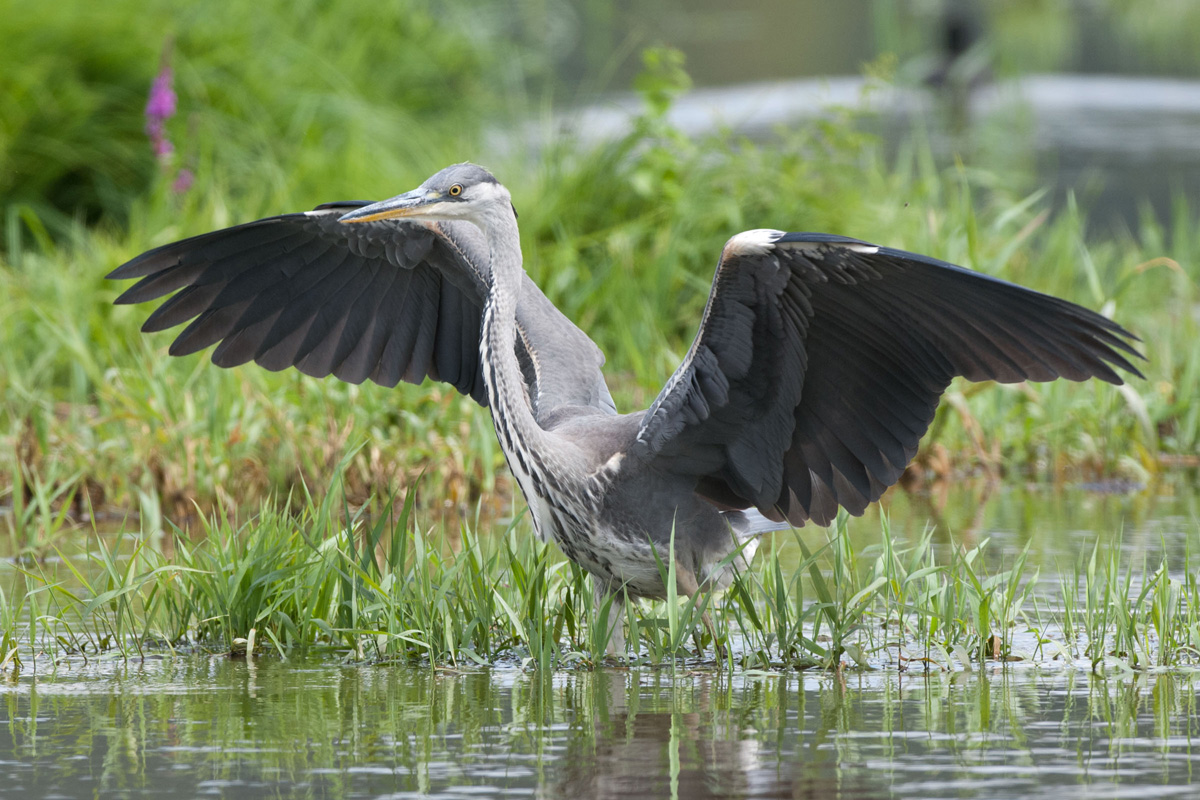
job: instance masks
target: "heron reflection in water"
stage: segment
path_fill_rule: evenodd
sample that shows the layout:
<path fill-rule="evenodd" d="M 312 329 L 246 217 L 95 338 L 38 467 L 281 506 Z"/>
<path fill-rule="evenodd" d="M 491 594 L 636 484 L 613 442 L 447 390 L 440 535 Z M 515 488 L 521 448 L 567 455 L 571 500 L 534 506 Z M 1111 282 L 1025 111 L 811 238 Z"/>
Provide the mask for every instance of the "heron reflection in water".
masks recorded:
<path fill-rule="evenodd" d="M 664 597 L 661 563 L 673 541 L 677 592 L 690 596 L 704 587 L 722 588 L 753 556 L 759 534 L 793 525 L 830 523 L 839 507 L 858 515 L 901 476 L 934 416 L 940 396 L 955 376 L 1003 382 L 1100 379 L 1119 385 L 1118 368 L 1136 375 L 1132 334 L 1108 319 L 1071 303 L 930 258 L 837 235 L 755 230 L 735 234 L 723 247 L 697 336 L 682 363 L 647 410 L 619 414 L 603 378 L 601 350 L 551 303 L 523 271 L 516 214 L 508 190 L 479 165 L 461 164 L 442 169 L 414 190 L 379 203 L 333 203 L 202 235 L 149 251 L 111 272 L 111 279 L 142 278 L 116 302 L 139 303 L 175 293 L 147 318 L 143 331 L 158 331 L 191 321 L 170 346 L 171 355 L 183 356 L 216 344 L 211 360 L 225 368 L 253 361 L 271 370 L 297 369 L 354 383 L 442 380 L 489 408 L 502 450 L 530 508 L 535 530 L 592 575 L 598 604 L 615 594 L 610 653 L 624 652 L 619 609 L 624 597 Z"/>

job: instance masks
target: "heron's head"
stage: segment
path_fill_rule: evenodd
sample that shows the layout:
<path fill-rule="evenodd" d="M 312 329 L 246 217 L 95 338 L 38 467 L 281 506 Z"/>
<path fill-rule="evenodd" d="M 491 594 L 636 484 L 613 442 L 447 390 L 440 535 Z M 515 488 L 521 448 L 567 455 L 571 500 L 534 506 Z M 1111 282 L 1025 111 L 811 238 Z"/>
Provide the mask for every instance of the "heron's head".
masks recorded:
<path fill-rule="evenodd" d="M 375 221 L 390 219 L 405 219 L 419 221 L 467 220 L 485 228 L 499 212 L 511 213 L 511 195 L 488 170 L 474 164 L 464 163 L 445 168 L 433 175 L 416 189 L 389 199 L 357 209 L 341 217 L 339 221 L 346 223 Z"/>

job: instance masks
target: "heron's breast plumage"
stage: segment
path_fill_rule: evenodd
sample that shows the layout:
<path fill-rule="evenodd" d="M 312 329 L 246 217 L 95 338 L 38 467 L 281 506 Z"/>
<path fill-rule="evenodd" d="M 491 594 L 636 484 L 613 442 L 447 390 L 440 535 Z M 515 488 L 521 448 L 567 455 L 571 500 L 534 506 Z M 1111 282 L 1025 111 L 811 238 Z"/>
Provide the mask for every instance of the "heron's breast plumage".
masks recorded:
<path fill-rule="evenodd" d="M 543 541 L 554 541 L 568 558 L 578 564 L 596 580 L 615 590 L 624 587 L 634 596 L 659 596 L 664 589 L 650 543 L 645 533 L 620 526 L 603 513 L 607 494 L 619 472 L 622 458 L 613 456 L 599 469 L 591 472 L 545 462 L 544 453 L 529 445 L 509 405 L 514 398 L 492 389 L 494 376 L 485 372 L 495 430 L 510 469 L 527 501 L 537 533 Z"/>
<path fill-rule="evenodd" d="M 544 462 L 536 451 L 523 446 L 519 431 L 511 424 L 510 417 L 494 407 L 493 417 L 502 450 L 529 506 L 537 534 L 545 541 L 554 541 L 568 558 L 579 565 L 597 580 L 614 589 L 624 586 L 634 596 L 657 596 L 662 594 L 662 583 L 648 537 L 641 531 L 618 525 L 603 510 L 608 492 L 620 462 L 611 460 L 602 469 L 590 474 L 555 470 Z"/>

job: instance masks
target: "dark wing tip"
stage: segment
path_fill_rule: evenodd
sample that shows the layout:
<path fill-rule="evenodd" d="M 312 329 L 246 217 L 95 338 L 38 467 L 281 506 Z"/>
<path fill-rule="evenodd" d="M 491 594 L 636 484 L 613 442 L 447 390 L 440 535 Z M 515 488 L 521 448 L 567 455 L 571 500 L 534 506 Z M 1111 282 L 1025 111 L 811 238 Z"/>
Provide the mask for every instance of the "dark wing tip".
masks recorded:
<path fill-rule="evenodd" d="M 109 273 L 105 276 L 105 280 L 126 280 L 145 276 L 155 271 L 161 252 L 164 248 L 160 247 L 148 251 L 126 262 Z M 125 299 L 129 293 L 127 292 L 115 301 L 117 304 L 139 302 L 135 300 Z M 174 245 L 165 245 L 168 249 Z"/>
<path fill-rule="evenodd" d="M 113 301 L 114 305 L 130 305 L 144 302 L 136 286 L 126 290 Z M 118 276 L 115 271 L 105 277 L 109 280 L 124 280 L 125 276 Z"/>
<path fill-rule="evenodd" d="M 1115 385 L 1124 384 L 1122 377 L 1106 368 L 1109 364 L 1145 380 L 1145 375 L 1124 356 L 1128 356 L 1143 361 L 1149 360 L 1133 344 L 1143 341 L 1116 322 L 1096 312 L 1052 295 L 1047 295 L 984 273 L 969 269 L 928 256 L 873 244 L 865 241 L 839 235 L 807 232 L 785 233 L 776 243 L 805 244 L 823 244 L 832 247 L 867 248 L 871 251 L 859 250 L 859 255 L 869 263 L 877 259 L 891 259 L 934 268 L 944 275 L 961 275 L 980 280 L 982 285 L 1013 290 L 1025 297 L 1036 298 L 1056 313 L 1062 314 L 1087 328 L 1084 332 L 1088 341 L 1077 343 L 1085 346 L 1085 353 L 1094 359 L 1086 377 L 1094 377 Z"/>
<path fill-rule="evenodd" d="M 105 280 L 124 280 L 135 276 L 127 274 L 129 266 L 133 262 L 127 262 L 105 275 Z M 122 300 L 123 296 L 115 301 L 118 305 L 124 302 L 130 302 Z"/>

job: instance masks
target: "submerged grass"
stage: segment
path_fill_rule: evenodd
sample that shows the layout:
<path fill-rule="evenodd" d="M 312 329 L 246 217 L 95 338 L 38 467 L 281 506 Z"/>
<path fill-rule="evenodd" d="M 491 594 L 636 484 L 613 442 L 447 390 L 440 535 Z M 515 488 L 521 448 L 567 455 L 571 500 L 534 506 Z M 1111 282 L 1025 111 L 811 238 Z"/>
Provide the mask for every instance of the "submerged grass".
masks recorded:
<path fill-rule="evenodd" d="M 0 656 L 9 671 L 36 666 L 39 658 L 138 658 L 150 650 L 184 647 L 256 657 L 330 653 L 357 660 L 400 660 L 452 667 L 516 661 L 530 668 L 590 667 L 603 663 L 613 605 L 595 610 L 588 576 L 516 521 L 491 534 L 468 525 L 423 527 L 417 524 L 413 492 L 399 508 L 388 502 L 351 510 L 330 491 L 319 500 L 306 495 L 298 512 L 269 506 L 246 522 L 210 517 L 201 532 L 112 536 L 92 533 L 86 553 L 18 564 L 13 585 L 0 594 Z M 1023 552 L 997 571 L 985 567 L 987 543 L 941 552 L 928 533 L 911 542 L 894 537 L 885 521 L 877 544 L 856 548 L 843 514 L 825 535 L 797 530 L 764 542 L 758 560 L 723 594 L 626 604 L 630 648 L 622 660 L 649 665 L 713 664 L 752 670 L 822 667 L 974 668 L 987 662 L 1063 660 L 1084 668 L 1132 670 L 1200 665 L 1200 591 L 1191 558 L 1121 567 L 1118 547 L 1096 547 L 1063 572 L 1059 586 L 1042 584 Z M 705 611 L 713 616 L 717 643 L 700 623 Z M 662 567 L 669 581 L 674 560 L 663 552 Z"/>

